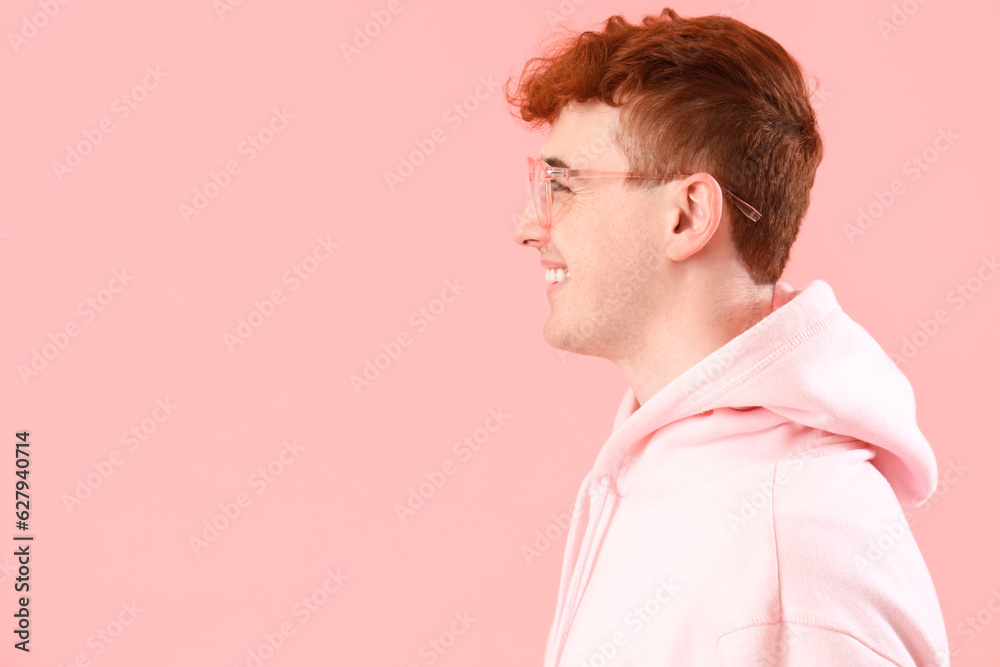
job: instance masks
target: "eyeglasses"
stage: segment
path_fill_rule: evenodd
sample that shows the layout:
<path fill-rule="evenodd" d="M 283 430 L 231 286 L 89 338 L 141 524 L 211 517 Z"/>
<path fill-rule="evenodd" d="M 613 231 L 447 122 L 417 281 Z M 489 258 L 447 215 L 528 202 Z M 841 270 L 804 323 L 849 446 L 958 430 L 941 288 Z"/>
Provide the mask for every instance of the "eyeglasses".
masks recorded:
<path fill-rule="evenodd" d="M 532 202 L 539 222 L 545 228 L 551 228 L 552 216 L 553 188 L 552 181 L 557 177 L 564 179 L 582 178 L 622 177 L 664 179 L 677 178 L 670 174 L 646 174 L 634 172 L 612 172 L 554 167 L 539 159 L 528 156 L 529 197 Z M 734 204 L 742 213 L 755 222 L 761 218 L 761 213 L 726 189 L 722 188 L 723 193 L 732 199 Z M 556 181 L 558 188 L 565 189 L 565 185 Z"/>

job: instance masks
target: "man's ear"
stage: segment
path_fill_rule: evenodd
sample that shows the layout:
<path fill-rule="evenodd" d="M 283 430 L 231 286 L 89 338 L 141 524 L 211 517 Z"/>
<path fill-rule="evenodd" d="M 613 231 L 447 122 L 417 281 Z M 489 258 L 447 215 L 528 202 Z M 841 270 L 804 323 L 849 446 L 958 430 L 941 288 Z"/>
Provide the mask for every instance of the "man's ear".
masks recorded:
<path fill-rule="evenodd" d="M 681 261 L 701 250 L 711 239 L 720 225 L 723 211 L 723 196 L 721 187 L 711 175 L 700 172 L 666 185 L 664 206 L 666 243 L 668 257 L 674 261 Z"/>

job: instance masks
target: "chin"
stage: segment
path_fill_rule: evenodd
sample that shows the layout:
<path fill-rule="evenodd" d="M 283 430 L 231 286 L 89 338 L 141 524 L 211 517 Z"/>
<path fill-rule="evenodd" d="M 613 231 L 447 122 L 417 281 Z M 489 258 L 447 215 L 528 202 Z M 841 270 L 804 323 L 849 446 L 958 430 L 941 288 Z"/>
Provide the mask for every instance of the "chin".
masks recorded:
<path fill-rule="evenodd" d="M 546 322 L 543 331 L 543 336 L 547 344 L 554 348 L 577 354 L 586 354 L 586 341 L 582 340 L 572 322 L 560 321 L 553 313 Z"/>

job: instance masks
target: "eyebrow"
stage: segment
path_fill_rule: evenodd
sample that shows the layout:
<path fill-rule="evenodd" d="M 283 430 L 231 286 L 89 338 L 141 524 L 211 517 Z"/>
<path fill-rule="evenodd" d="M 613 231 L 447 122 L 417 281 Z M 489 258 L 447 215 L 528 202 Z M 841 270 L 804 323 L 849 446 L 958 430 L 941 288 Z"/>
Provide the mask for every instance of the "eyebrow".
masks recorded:
<path fill-rule="evenodd" d="M 541 156 L 540 159 L 544 162 L 548 164 L 553 167 L 559 168 L 563 168 L 570 169 L 569 165 L 563 160 L 557 157 L 551 156 Z"/>

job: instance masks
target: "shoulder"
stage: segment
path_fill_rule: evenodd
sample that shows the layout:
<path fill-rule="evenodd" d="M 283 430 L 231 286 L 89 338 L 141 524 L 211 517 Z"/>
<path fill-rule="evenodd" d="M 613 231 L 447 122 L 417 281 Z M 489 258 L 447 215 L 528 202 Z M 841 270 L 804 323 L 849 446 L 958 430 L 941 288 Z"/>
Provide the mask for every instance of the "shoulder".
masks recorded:
<path fill-rule="evenodd" d="M 829 644 L 834 655 L 842 646 L 853 646 L 857 652 L 869 647 L 876 655 L 893 656 L 887 664 L 913 664 L 899 656 L 934 656 L 947 643 L 941 610 L 929 571 L 891 486 L 870 462 L 872 451 L 859 447 L 805 459 L 784 459 L 774 464 L 772 529 L 781 621 L 810 629 L 811 641 Z"/>

